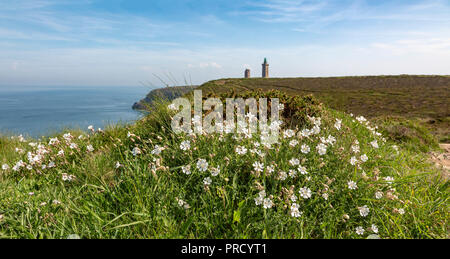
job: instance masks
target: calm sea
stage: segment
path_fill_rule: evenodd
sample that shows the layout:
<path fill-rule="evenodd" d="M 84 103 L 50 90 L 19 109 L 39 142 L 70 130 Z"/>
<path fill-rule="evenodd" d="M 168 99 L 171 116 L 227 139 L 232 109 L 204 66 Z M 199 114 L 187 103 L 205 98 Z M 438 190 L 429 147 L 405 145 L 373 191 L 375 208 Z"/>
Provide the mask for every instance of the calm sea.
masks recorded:
<path fill-rule="evenodd" d="M 104 128 L 106 125 L 119 122 L 126 123 L 131 122 L 142 116 L 142 113 L 131 109 L 133 103 L 143 98 L 151 89 L 143 86 L 137 87 L 50 87 L 46 88 L 38 87 L 19 87 L 11 88 L 0 86 L 0 133 L 8 135 L 15 135 L 22 134 L 25 136 L 37 137 L 49 135 L 65 128 L 76 128 L 85 129 L 90 125 L 94 125 L 95 128 Z"/>

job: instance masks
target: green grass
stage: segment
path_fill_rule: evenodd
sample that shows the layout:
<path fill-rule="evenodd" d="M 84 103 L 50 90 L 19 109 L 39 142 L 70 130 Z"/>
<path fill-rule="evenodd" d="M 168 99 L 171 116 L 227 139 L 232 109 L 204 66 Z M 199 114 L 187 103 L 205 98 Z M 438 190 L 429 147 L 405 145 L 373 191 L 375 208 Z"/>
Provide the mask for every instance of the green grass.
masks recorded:
<path fill-rule="evenodd" d="M 268 96 L 280 97 L 285 106 L 285 124 L 297 131 L 314 126 L 308 116 L 321 117 L 321 132 L 315 136 L 286 138 L 270 149 L 263 146 L 255 147 L 255 143 L 260 143 L 258 135 L 237 139 L 227 134 L 196 135 L 174 134 L 170 127 L 170 118 L 174 113 L 167 109 L 167 103 L 154 105 L 148 116 L 132 125 L 117 125 L 96 133 L 72 132 L 74 138 L 68 143 L 77 143 L 77 149 L 70 149 L 62 134 L 52 136 L 59 138 L 60 144 L 48 145 L 49 139 L 21 141 L 17 138 L 0 137 L 0 164 L 8 164 L 10 169 L 0 171 L 0 238 L 66 238 L 74 233 L 82 238 L 364 238 L 373 233 L 368 229 L 373 224 L 378 226 L 380 238 L 448 238 L 448 184 L 440 176 L 440 172 L 428 163 L 425 153 L 403 146 L 395 147 L 396 142 L 376 135 L 365 124 L 342 112 L 327 108 L 311 97 L 293 97 L 272 91 Z M 15 171 L 11 168 L 20 160 L 28 163 L 27 152 L 36 153 L 37 147 L 30 146 L 29 142 L 42 143 L 41 151 L 47 150 L 42 159 L 29 170 L 25 168 Z M 298 168 L 288 162 L 297 157 L 309 173 L 281 180 L 278 173 Z M 263 188 L 275 205 L 267 209 L 255 204 L 255 199 Z M 337 140 L 333 145 L 327 144 L 327 154 L 319 155 L 316 148 L 322 137 L 334 136 Z M 297 218 L 290 215 L 292 193 L 296 195 L 302 216 Z M 350 164 L 350 157 L 367 154 L 368 160 L 358 167 Z M 308 199 L 299 198 L 299 190 L 303 187 L 311 188 L 312 196 Z M 209 170 L 201 172 L 196 165 L 200 158 L 207 160 Z M 358 208 L 366 204 L 371 209 L 366 218 L 360 215 Z M 256 172 L 252 165 L 257 161 L 265 165 L 264 172 Z M 236 146 L 244 146 L 249 150 L 244 156 L 235 152 Z M 190 150 L 180 150 L 180 142 L 190 140 Z M 311 151 L 307 154 L 300 153 L 301 144 L 310 145 Z M 354 154 L 350 148 L 359 140 L 360 153 Z M 191 164 L 191 174 L 185 175 L 180 168 Z M 355 191 L 348 188 L 349 180 L 355 181 L 358 187 Z M 362 235 L 356 235 L 355 230 L 359 225 L 367 231 Z M 211 175 L 211 167 L 219 167 L 220 173 L 216 176 Z M 63 181 L 63 174 L 74 175 L 73 181 Z M 343 121 L 340 131 L 334 127 L 337 118 Z M 211 185 L 205 186 L 202 181 L 208 176 L 212 179 Z M 293 138 L 300 142 L 295 148 L 288 145 Z M 42 164 L 49 165 L 52 160 L 56 167 L 41 169 Z M 375 199 L 375 191 L 384 192 L 381 199 Z M 245 97 L 257 96 L 262 93 L 242 93 Z M 180 199 L 190 204 L 187 209 L 179 204 Z M 131 153 L 136 146 L 142 151 L 135 156 Z M 249 151 L 255 148 L 266 155 L 262 156 Z M 164 147 L 160 154 L 151 152 L 159 147 Z M 391 184 L 385 180 L 386 176 L 395 177 Z M 375 148 L 369 143 L 376 140 L 380 148 Z M 91 144 L 95 149 L 92 153 L 86 149 Z M 268 165 L 274 166 L 274 172 L 269 173 Z M 323 198 L 322 193 L 328 193 L 328 201 Z M 23 153 L 15 152 L 16 147 L 23 149 Z M 406 211 L 403 215 L 397 212 L 400 208 Z M 64 150 L 64 156 L 58 155 L 59 150 Z"/>
<path fill-rule="evenodd" d="M 306 95 L 311 94 L 330 107 L 344 112 L 357 114 L 372 118 L 380 118 L 394 116 L 398 116 L 420 124 L 430 130 L 440 142 L 448 142 L 450 138 L 450 116 L 448 102 L 450 98 L 450 76 L 426 76 L 400 75 L 398 76 L 368 76 L 346 77 L 300 78 L 280 78 L 222 79 L 210 81 L 199 87 L 206 93 L 216 93 L 250 91 L 260 89 L 264 91 L 273 90 L 278 90 L 291 95 Z"/>

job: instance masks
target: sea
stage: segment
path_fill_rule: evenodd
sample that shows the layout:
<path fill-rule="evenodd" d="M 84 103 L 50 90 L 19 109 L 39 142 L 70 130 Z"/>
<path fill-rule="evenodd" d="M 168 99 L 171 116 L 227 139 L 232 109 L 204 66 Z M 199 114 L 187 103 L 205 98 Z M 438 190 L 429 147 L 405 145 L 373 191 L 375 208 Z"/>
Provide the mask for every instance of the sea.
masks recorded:
<path fill-rule="evenodd" d="M 144 113 L 131 109 L 133 103 L 143 98 L 152 89 L 146 86 L 102 87 L 19 87 L 10 87 L 0 86 L 0 135 L 12 136 L 21 134 L 28 137 L 39 138 L 43 136 L 48 136 L 66 129 L 79 129 L 86 130 L 89 125 L 102 129 L 110 125 L 118 123 L 124 124 L 133 122 L 141 117 Z"/>

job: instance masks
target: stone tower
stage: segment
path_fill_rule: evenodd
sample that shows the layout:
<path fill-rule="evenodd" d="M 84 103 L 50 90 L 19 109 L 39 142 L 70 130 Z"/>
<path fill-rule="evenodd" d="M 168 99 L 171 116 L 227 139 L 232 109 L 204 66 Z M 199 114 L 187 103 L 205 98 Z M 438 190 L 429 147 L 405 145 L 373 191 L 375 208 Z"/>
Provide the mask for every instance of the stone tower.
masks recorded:
<path fill-rule="evenodd" d="M 269 78 L 269 63 L 268 65 L 267 61 L 265 57 L 264 62 L 262 65 L 262 77 L 265 78 Z"/>
<path fill-rule="evenodd" d="M 250 78 L 250 69 L 246 69 L 245 72 L 245 78 Z"/>

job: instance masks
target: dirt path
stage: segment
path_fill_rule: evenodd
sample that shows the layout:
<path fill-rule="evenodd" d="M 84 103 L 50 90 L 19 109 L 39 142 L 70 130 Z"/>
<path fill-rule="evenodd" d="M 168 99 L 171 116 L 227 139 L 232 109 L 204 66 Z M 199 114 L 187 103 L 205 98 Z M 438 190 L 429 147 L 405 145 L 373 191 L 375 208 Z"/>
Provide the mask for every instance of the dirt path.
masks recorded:
<path fill-rule="evenodd" d="M 432 152 L 431 157 L 432 161 L 436 164 L 436 166 L 443 169 L 444 177 L 446 179 L 450 179 L 450 144 L 440 144 L 441 149 L 445 150 L 441 153 L 436 152 Z"/>

